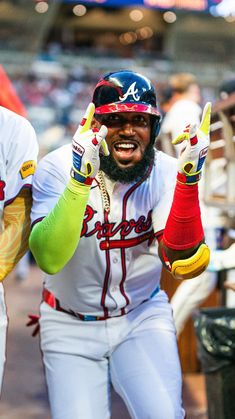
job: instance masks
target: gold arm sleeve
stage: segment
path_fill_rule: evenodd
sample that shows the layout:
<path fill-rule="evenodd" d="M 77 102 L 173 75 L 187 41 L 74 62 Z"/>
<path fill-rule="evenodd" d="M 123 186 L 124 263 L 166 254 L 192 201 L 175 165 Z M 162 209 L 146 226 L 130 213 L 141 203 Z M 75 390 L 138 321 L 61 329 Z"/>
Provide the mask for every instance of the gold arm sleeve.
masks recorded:
<path fill-rule="evenodd" d="M 173 276 L 177 279 L 190 279 L 195 277 L 201 274 L 207 267 L 209 263 L 210 257 L 210 251 L 207 245 L 202 243 L 195 254 L 187 259 L 177 260 L 172 263 L 171 272 Z"/>
<path fill-rule="evenodd" d="M 28 239 L 30 231 L 30 214 L 32 202 L 31 191 L 28 189 L 23 189 L 13 202 L 4 208 L 2 230 L 0 234 L 0 281 L 2 281 L 12 270 L 23 255 L 24 255 L 28 248 Z"/>

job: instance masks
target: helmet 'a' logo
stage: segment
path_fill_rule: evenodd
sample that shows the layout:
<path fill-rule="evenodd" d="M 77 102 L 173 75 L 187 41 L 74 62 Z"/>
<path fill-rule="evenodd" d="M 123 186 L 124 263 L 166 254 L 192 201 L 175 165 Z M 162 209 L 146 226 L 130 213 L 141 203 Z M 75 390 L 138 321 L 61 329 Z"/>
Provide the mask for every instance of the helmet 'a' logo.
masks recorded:
<path fill-rule="evenodd" d="M 137 101 L 141 98 L 140 97 L 138 94 L 138 90 L 139 89 L 135 88 L 136 82 L 133 82 L 130 86 L 125 94 L 121 97 L 119 95 L 119 100 L 122 102 L 126 100 L 128 98 L 126 97 L 132 96 L 135 101 Z"/>

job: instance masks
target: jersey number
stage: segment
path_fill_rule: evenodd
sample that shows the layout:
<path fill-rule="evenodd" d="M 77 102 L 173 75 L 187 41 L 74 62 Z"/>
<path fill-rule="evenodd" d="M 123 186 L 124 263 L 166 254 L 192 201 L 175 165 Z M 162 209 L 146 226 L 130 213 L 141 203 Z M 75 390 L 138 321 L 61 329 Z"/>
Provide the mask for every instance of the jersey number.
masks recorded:
<path fill-rule="evenodd" d="M 5 185 L 6 185 L 4 181 L 0 180 L 0 201 L 3 201 L 5 199 L 5 195 L 4 191 Z"/>

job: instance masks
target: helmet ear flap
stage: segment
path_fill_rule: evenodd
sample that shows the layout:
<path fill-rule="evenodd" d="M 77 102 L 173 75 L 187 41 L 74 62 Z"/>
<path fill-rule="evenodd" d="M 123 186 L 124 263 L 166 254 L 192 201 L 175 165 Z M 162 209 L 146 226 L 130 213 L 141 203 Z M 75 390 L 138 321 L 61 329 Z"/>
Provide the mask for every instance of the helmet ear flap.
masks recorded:
<path fill-rule="evenodd" d="M 158 118 L 154 116 L 151 116 L 152 121 L 151 122 L 151 143 L 154 144 L 156 138 L 159 134 L 161 126 L 161 117 Z"/>
<path fill-rule="evenodd" d="M 160 121 L 157 121 L 156 123 L 155 132 L 155 136 L 156 138 L 159 134 L 160 130 L 160 125 L 161 127 Z"/>

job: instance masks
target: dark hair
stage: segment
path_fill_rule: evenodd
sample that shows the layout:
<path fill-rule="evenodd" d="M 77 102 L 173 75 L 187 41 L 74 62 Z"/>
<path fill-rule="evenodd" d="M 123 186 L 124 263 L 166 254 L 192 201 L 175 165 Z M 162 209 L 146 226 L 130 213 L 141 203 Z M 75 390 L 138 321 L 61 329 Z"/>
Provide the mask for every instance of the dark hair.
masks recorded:
<path fill-rule="evenodd" d="M 219 87 L 219 96 L 223 99 L 227 97 L 231 94 L 235 92 L 235 78 L 227 80 L 226 80 L 222 82 L 222 83 Z"/>

